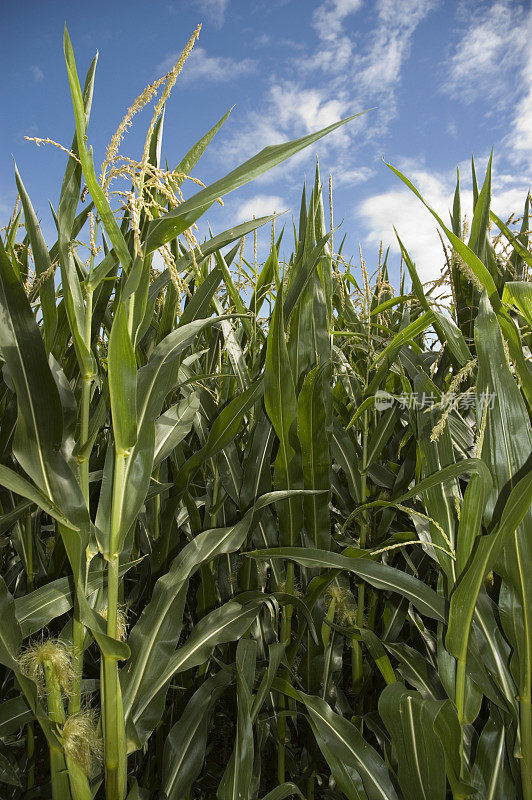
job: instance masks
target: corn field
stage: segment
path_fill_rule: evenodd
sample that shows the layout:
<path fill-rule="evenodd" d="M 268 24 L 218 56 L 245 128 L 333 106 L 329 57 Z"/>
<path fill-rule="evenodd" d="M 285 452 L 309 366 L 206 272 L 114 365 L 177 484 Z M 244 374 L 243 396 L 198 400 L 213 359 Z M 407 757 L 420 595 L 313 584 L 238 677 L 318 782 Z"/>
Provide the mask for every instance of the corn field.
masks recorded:
<path fill-rule="evenodd" d="M 208 187 L 190 176 L 227 114 L 170 170 L 161 157 L 165 102 L 199 31 L 195 32 L 174 69 L 136 99 L 118 131 L 97 174 L 87 137 L 96 59 L 81 86 L 67 29 L 64 48 L 76 128 L 54 216 L 58 240 L 46 243 L 27 190 L 32 180 L 16 171 L 18 202 L 0 237 L 0 556 L 0 780 L 3 799 L 105 800 L 336 800 L 532 800 L 532 369 L 532 294 L 528 196 L 518 223 L 500 220 L 490 209 L 491 161 L 479 182 L 472 163 L 474 213 L 465 227 L 458 181 L 449 222 L 430 208 L 444 240 L 442 279 L 423 286 L 403 241 L 401 280 L 392 286 L 386 250 L 371 264 L 347 259 L 323 194 L 320 173 L 302 194 L 298 225 L 262 216 L 199 241 L 196 224 L 212 204 L 350 120 L 295 141 L 269 147 Z M 135 113 L 158 94 L 140 161 L 119 155 L 120 142 Z M 271 243 L 264 264 L 249 255 L 258 236 Z M 429 207 L 407 177 L 389 164 L 396 177 Z"/>

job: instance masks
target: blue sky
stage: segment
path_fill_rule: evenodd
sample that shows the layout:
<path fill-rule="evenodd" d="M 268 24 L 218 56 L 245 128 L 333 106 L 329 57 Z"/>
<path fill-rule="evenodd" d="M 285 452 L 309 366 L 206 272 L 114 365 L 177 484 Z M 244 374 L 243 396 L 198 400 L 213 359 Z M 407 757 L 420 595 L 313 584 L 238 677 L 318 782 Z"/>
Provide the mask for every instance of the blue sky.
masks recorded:
<path fill-rule="evenodd" d="M 380 240 L 396 249 L 392 225 L 396 226 L 425 280 L 436 277 L 443 261 L 433 218 L 383 163 L 383 157 L 406 173 L 445 217 L 449 207 L 459 164 L 464 188 L 470 188 L 469 161 L 473 153 L 481 172 L 494 146 L 494 208 L 502 216 L 521 211 L 532 177 L 532 11 L 529 3 L 500 0 L 493 2 L 429 0 L 137 0 L 77 1 L 1 0 L 0 226 L 9 215 L 16 196 L 13 156 L 51 244 L 55 233 L 47 200 L 57 203 L 65 156 L 52 147 L 25 142 L 24 136 L 49 137 L 69 147 L 73 132 L 73 118 L 62 49 L 62 28 L 66 20 L 82 76 L 96 50 L 100 50 L 89 135 L 97 165 L 127 108 L 144 87 L 172 66 L 198 22 L 203 24 L 200 38 L 167 104 L 163 154 L 174 167 L 189 147 L 232 105 L 236 108 L 193 174 L 209 184 L 266 145 L 300 136 L 370 106 L 377 108 L 255 182 L 226 197 L 224 209 L 216 207 L 206 216 L 216 232 L 256 215 L 287 210 L 286 221 L 297 215 L 303 179 L 312 180 L 317 154 L 324 181 L 333 173 L 336 222 L 348 236 L 345 254 L 356 253 L 360 242 L 369 266 L 375 264 Z M 151 114 L 145 109 L 125 138 L 120 152 L 139 157 Z"/>

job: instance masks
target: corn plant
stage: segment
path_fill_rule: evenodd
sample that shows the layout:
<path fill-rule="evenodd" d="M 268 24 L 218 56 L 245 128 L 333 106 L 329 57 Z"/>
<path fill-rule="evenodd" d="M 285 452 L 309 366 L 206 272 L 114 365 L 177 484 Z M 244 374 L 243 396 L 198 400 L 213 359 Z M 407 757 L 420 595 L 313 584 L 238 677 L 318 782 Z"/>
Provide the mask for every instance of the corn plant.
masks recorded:
<path fill-rule="evenodd" d="M 357 268 L 333 247 L 333 223 L 324 210 L 319 168 L 308 194 L 305 187 L 289 256 L 286 231 L 275 232 L 273 217 L 251 220 L 198 243 L 194 225 L 215 201 L 344 123 L 265 151 L 185 200 L 190 175 L 227 114 L 171 170 L 160 167 L 164 106 L 200 30 L 194 32 L 176 66 L 132 103 L 97 176 L 87 139 L 96 62 L 80 89 L 72 47 L 65 29 L 64 49 L 76 128 L 56 210 L 57 242 L 49 249 L 19 172 L 15 175 L 20 201 L 0 240 L 1 455 L 0 460 L 2 555 L 0 650 L 2 677 L 0 777 L 8 797 L 127 800 L 334 798 L 396 800 L 499 797 L 532 800 L 530 596 L 527 590 L 532 491 L 530 410 L 532 322 L 527 200 L 520 230 L 490 212 L 491 159 L 480 191 L 473 163 L 474 209 L 470 233 L 463 224 L 458 183 L 449 227 L 432 211 L 449 242 L 442 278 L 423 287 L 405 244 L 399 239 L 403 268 L 397 289 L 389 278 L 389 254 L 381 251 L 373 274 L 363 256 Z M 122 157 L 118 148 L 133 115 L 160 91 L 140 161 Z M 272 222 L 270 251 L 263 264 L 248 256 L 243 240 Z M 424 202 L 409 179 L 390 168 Z"/>

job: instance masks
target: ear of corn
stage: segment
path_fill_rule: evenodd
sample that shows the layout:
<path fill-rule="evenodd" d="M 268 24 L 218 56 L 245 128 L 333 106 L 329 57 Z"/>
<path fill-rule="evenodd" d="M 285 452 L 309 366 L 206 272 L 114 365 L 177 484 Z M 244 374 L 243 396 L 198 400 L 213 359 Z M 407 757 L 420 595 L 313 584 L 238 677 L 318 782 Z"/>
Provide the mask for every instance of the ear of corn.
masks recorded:
<path fill-rule="evenodd" d="M 191 148 L 174 170 L 161 168 L 164 102 L 199 33 L 196 29 L 174 69 L 139 95 L 116 132 L 98 176 L 87 139 L 96 61 L 92 62 L 82 91 L 67 30 L 63 41 L 76 127 L 56 213 L 59 240 L 48 248 L 30 199 L 31 181 L 14 172 L 21 203 L 0 236 L 0 449 L 0 531 L 3 537 L 0 589 L 0 778 L 6 798 L 51 796 L 56 800 L 133 800 L 335 798 L 354 800 L 479 800 L 486 797 L 532 800 L 532 562 L 531 301 L 528 197 L 518 229 L 490 212 L 492 158 L 480 186 L 473 168 L 474 208 L 470 232 L 463 227 L 459 179 L 449 226 L 430 208 L 448 241 L 445 268 L 436 286 L 423 286 L 404 241 L 397 239 L 412 289 L 401 274 L 399 292 L 390 284 L 388 254 L 381 252 L 373 275 L 361 253 L 360 270 L 333 249 L 332 195 L 328 230 L 318 169 L 309 195 L 304 188 L 292 255 L 281 257 L 289 233 L 274 231 L 275 217 L 254 218 L 198 243 L 195 223 L 214 202 L 350 120 L 286 144 L 269 147 L 208 187 L 189 175 L 230 112 Z M 133 116 L 160 91 L 140 163 L 120 155 L 120 144 Z M 272 221 L 271 246 L 262 266 L 243 238 Z M 425 202 L 408 177 L 391 167 L 397 177 Z M 202 187 L 185 198 L 192 181 Z"/>

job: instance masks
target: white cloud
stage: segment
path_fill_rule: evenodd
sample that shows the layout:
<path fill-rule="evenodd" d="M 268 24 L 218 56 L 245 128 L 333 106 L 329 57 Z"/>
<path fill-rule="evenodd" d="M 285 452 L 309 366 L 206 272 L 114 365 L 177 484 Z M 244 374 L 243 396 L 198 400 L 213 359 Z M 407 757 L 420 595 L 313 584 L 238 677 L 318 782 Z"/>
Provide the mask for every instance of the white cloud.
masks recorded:
<path fill-rule="evenodd" d="M 348 112 L 345 101 L 339 98 L 330 99 L 328 91 L 320 89 L 305 89 L 293 83 L 272 85 L 270 92 L 270 98 L 275 116 L 282 128 L 303 133 L 310 133 L 325 127 L 339 120 Z"/>
<path fill-rule="evenodd" d="M 396 113 L 395 94 L 405 62 L 409 55 L 413 36 L 420 23 L 436 6 L 440 0 L 383 0 L 366 5 L 360 0 L 323 0 L 312 14 L 312 22 L 316 35 L 316 43 L 302 44 L 300 48 L 287 47 L 288 58 L 278 63 L 263 96 L 258 98 L 259 111 L 254 109 L 245 115 L 238 131 L 229 140 L 222 138 L 219 145 L 223 158 L 232 164 L 241 161 L 266 146 L 295 138 L 317 130 L 350 115 L 379 104 L 381 109 L 355 120 L 289 161 L 282 169 L 284 179 L 301 169 L 301 164 L 319 150 L 321 159 L 330 154 L 329 163 L 341 164 L 346 173 L 345 185 L 359 182 L 367 177 L 355 169 L 353 164 L 354 146 L 359 151 L 361 146 L 385 133 Z M 354 14 L 368 12 L 369 32 L 363 41 L 359 39 Z M 269 173 L 260 180 L 265 183 L 277 177 L 278 173 Z"/>
<path fill-rule="evenodd" d="M 254 72 L 257 67 L 257 62 L 251 59 L 245 59 L 238 61 L 228 56 L 209 56 L 204 48 L 196 47 L 187 60 L 180 78 L 181 83 L 197 81 L 220 83 L 231 81 Z M 164 73 L 173 67 L 179 57 L 179 53 L 171 53 L 158 65 L 157 72 Z"/>
<path fill-rule="evenodd" d="M 378 23 L 374 30 L 365 55 L 361 57 L 356 73 L 358 82 L 368 95 L 373 97 L 386 96 L 400 79 L 402 67 L 410 52 L 411 42 L 414 32 L 422 21 L 437 6 L 437 0 L 403 0 L 399 4 L 394 0 L 380 0 L 377 4 Z"/>
<path fill-rule="evenodd" d="M 326 89 L 306 89 L 293 82 L 279 82 L 272 85 L 261 102 L 261 110 L 248 113 L 240 127 L 240 131 L 232 132 L 229 140 L 224 142 L 221 147 L 223 158 L 235 162 L 250 157 L 265 147 L 310 133 L 337 121 L 348 114 L 348 110 L 341 99 L 331 99 Z M 315 150 L 305 150 L 294 156 L 282 166 L 285 175 L 311 156 Z M 320 142 L 320 150 L 334 143 L 348 142 L 344 128 L 340 129 Z M 265 183 L 275 178 L 275 172 L 271 172 L 258 179 Z"/>
<path fill-rule="evenodd" d="M 389 244 L 392 253 L 399 253 L 400 249 L 393 228 L 395 227 L 402 241 L 415 263 L 422 283 L 439 278 L 444 262 L 444 256 L 441 244 L 436 231 L 437 223 L 430 213 L 410 190 L 398 188 L 368 197 L 356 208 L 356 215 L 363 220 L 368 230 L 365 243 L 378 249 L 381 240 L 386 248 Z M 408 171 L 408 176 L 419 189 L 429 204 L 445 218 L 452 203 L 452 189 L 449 182 L 444 178 L 431 175 L 422 169 L 414 173 Z"/>
<path fill-rule="evenodd" d="M 356 168 L 351 168 L 341 163 L 336 165 L 333 172 L 333 187 L 337 187 L 337 188 L 356 185 L 364 183 L 374 176 L 375 173 L 373 169 L 364 166 Z"/>
<path fill-rule="evenodd" d="M 264 216 L 270 215 L 275 212 L 280 213 L 287 209 L 287 203 L 283 198 L 277 195 L 258 194 L 240 203 L 237 208 L 235 213 L 236 221 L 241 222 L 251 220 L 254 216 L 258 218 Z"/>
<path fill-rule="evenodd" d="M 38 83 L 42 82 L 44 78 L 44 74 L 40 67 L 37 65 L 31 65 L 29 68 L 33 76 L 34 82 Z"/>
<path fill-rule="evenodd" d="M 510 80 L 513 70 L 522 60 L 524 50 L 529 39 L 526 29 L 524 8 L 511 0 L 499 0 L 487 6 L 471 8 L 464 33 L 459 39 L 449 60 L 446 65 L 448 75 L 441 89 L 453 98 L 469 103 L 479 98 L 505 100 L 512 91 Z"/>
<path fill-rule="evenodd" d="M 219 27 L 223 24 L 227 8 L 229 4 L 229 0 L 198 0 L 201 9 L 209 18 L 213 23 Z"/>
<path fill-rule="evenodd" d="M 362 5 L 362 0 L 327 0 L 316 8 L 313 14 L 313 24 L 321 38 L 333 41 L 343 32 L 343 23 L 346 17 L 358 11 Z"/>
<path fill-rule="evenodd" d="M 528 173 L 526 177 L 530 180 L 531 176 L 529 164 L 532 153 L 532 51 L 529 46 L 527 58 L 522 68 L 521 77 L 523 92 L 517 102 L 510 133 L 506 140 L 518 162 L 525 161 Z M 528 21 L 525 30 L 526 40 L 530 42 L 532 34 L 532 10 L 528 16 Z"/>
<path fill-rule="evenodd" d="M 350 37 L 344 32 L 344 23 L 347 17 L 357 12 L 362 7 L 362 0 L 326 0 L 313 12 L 313 25 L 321 42 L 321 49 L 312 54 L 309 66 L 338 73 L 347 67 L 353 53 L 353 43 Z"/>
<path fill-rule="evenodd" d="M 454 139 L 457 139 L 458 135 L 458 128 L 456 123 L 454 120 L 450 120 L 447 124 L 446 126 L 446 130 L 449 135 L 450 136 Z"/>
<path fill-rule="evenodd" d="M 355 210 L 356 217 L 364 223 L 368 232 L 365 239 L 367 245 L 378 247 L 381 241 L 393 254 L 400 254 L 400 249 L 394 231 L 394 227 L 414 262 L 422 282 L 434 280 L 440 276 L 445 260 L 441 243 L 437 231 L 439 227 L 434 217 L 415 195 L 405 187 L 399 185 L 393 189 L 366 198 Z M 455 174 L 431 174 L 423 167 L 403 162 L 401 169 L 418 189 L 423 197 L 446 223 L 449 219 L 449 212 L 452 208 L 455 185 Z M 493 182 L 493 195 L 491 207 L 501 218 L 506 219 L 513 213 L 521 214 L 527 191 L 525 183 L 509 175 L 498 176 L 495 172 Z M 461 180 L 461 209 L 470 222 L 472 217 L 472 195 L 468 174 L 469 162 L 460 170 Z M 477 175 L 480 182 L 484 177 L 484 159 L 477 159 Z"/>

